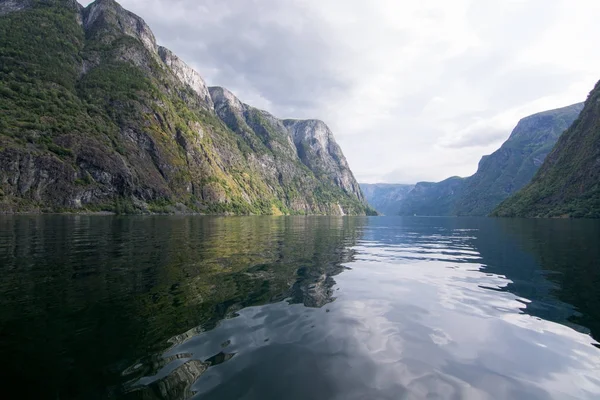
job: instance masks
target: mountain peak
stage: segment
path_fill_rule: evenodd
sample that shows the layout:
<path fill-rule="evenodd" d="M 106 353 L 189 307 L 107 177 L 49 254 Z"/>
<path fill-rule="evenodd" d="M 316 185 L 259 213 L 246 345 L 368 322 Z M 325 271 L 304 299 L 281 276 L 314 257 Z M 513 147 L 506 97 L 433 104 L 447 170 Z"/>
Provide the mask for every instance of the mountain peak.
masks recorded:
<path fill-rule="evenodd" d="M 158 54 L 158 48 L 154 34 L 144 20 L 140 17 L 123 8 L 120 4 L 113 0 L 97 0 L 84 8 L 83 23 L 84 29 L 88 32 L 94 33 L 98 31 L 104 32 L 114 30 L 123 34 L 139 39 L 148 50 L 155 54 Z"/>
<path fill-rule="evenodd" d="M 550 134 L 558 138 L 569 126 L 573 121 L 573 115 L 578 115 L 584 107 L 584 103 L 577 103 L 572 105 L 551 110 L 540 112 L 524 118 L 519 121 L 516 127 L 511 134 L 509 138 L 509 142 L 525 139 L 530 140 L 534 140 L 541 134 Z M 561 124 L 560 120 L 565 120 L 565 123 Z"/>
<path fill-rule="evenodd" d="M 210 95 L 215 106 L 216 111 L 226 106 L 233 108 L 237 112 L 242 112 L 244 108 L 244 105 L 232 92 L 225 88 L 217 86 L 213 86 L 208 88 Z"/>

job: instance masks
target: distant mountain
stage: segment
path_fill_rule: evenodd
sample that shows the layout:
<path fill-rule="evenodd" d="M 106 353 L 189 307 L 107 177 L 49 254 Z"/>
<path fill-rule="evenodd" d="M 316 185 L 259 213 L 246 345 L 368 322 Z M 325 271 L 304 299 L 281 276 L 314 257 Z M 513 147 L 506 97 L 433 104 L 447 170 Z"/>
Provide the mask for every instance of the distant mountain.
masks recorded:
<path fill-rule="evenodd" d="M 464 189 L 454 208 L 453 215 L 488 215 L 497 205 L 530 182 L 533 177 L 551 151 L 560 136 L 577 118 L 583 108 L 583 102 L 566 107 L 540 113 L 522 119 L 512 133 L 509 139 L 497 151 L 481 160 L 478 170 L 474 175 L 466 179 Z"/>
<path fill-rule="evenodd" d="M 186 212 L 256 214 L 364 214 L 370 211 L 341 150 L 327 126 L 321 121 L 285 121 L 243 103 L 224 88 L 207 88 L 202 77 L 169 50 L 158 45 L 151 30 L 141 18 L 124 9 L 113 0 L 98 0 L 84 8 L 73 0 L 0 0 L 0 212 L 35 211 L 107 210 L 121 212 Z"/>
<path fill-rule="evenodd" d="M 424 182 L 417 183 L 415 187 L 405 198 L 400 204 L 398 215 L 409 216 L 417 215 L 420 216 L 444 216 L 453 215 L 456 199 L 460 197 L 464 189 L 464 179 L 459 177 L 452 177 L 438 183 Z"/>
<path fill-rule="evenodd" d="M 400 211 L 400 205 L 407 195 L 416 185 L 392 184 L 359 184 L 368 203 L 379 212 L 388 215 L 397 215 Z"/>
<path fill-rule="evenodd" d="M 482 158 L 477 171 L 473 176 L 466 178 L 453 177 L 438 183 L 419 183 L 402 201 L 399 207 L 401 215 L 472 216 L 487 216 L 497 205 L 527 184 L 532 178 L 561 135 L 577 118 L 583 107 L 583 102 L 574 105 L 529 116 L 520 121 L 507 141 L 496 152 Z"/>
<path fill-rule="evenodd" d="M 590 94 L 578 119 L 562 136 L 529 185 L 504 202 L 492 213 L 496 216 L 515 217 L 579 217 L 600 218 L 600 81 Z"/>

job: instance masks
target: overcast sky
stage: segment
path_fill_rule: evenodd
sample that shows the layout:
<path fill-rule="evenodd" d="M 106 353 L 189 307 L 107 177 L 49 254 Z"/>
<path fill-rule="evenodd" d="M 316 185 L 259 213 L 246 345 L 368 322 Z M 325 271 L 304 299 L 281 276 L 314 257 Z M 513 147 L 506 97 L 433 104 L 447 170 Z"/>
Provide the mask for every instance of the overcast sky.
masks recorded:
<path fill-rule="evenodd" d="M 521 118 L 534 113 L 583 101 L 600 76 L 600 0 L 370 0 L 120 0 L 122 6 L 143 17 L 153 30 L 160 44 L 171 49 L 204 76 L 208 84 L 227 87 L 246 103 L 265 109 L 280 118 L 316 118 L 324 120 L 332 129 L 358 180 L 362 182 L 412 183 L 425 180 L 437 181 L 453 175 L 466 176 L 473 174 L 481 157 L 496 150 Z"/>

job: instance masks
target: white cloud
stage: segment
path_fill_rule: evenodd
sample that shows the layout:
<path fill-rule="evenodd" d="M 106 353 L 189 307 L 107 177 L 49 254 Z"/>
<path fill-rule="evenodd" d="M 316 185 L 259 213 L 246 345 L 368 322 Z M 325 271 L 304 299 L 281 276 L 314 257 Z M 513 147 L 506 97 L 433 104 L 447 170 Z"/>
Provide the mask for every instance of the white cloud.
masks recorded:
<path fill-rule="evenodd" d="M 228 87 L 246 102 L 266 109 L 280 117 L 321 118 L 331 126 L 359 181 L 397 181 L 440 180 L 453 175 L 469 175 L 474 172 L 482 155 L 492 152 L 507 138 L 519 119 L 536 112 L 568 105 L 583 100 L 600 77 L 600 54 L 595 40 L 600 35 L 600 2 L 593 0 L 432 0 L 424 2 L 385 0 L 366 2 L 359 0 L 229 0 L 121 0 L 122 5 L 143 17 L 153 29 L 159 41 L 198 69 L 210 84 Z"/>

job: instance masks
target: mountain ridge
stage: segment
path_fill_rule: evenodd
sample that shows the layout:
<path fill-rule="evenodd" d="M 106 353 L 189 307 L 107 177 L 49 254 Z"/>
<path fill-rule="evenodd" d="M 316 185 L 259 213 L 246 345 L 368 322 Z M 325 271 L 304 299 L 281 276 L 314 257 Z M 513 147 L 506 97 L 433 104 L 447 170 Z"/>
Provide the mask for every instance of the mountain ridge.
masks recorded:
<path fill-rule="evenodd" d="M 487 216 L 497 205 L 524 186 L 530 181 L 561 135 L 577 118 L 583 107 L 583 103 L 577 103 L 572 105 L 538 113 L 521 119 L 509 137 L 498 150 L 489 155 L 483 156 L 479 163 L 477 172 L 468 178 L 452 177 L 440 182 L 420 182 L 398 202 L 395 208 L 398 214 L 408 216 L 416 215 L 433 216 Z M 367 200 L 372 204 L 378 201 L 367 195 Z"/>
<path fill-rule="evenodd" d="M 317 144 L 303 163 L 289 131 L 282 122 L 265 111 L 248 106 L 246 115 L 224 114 L 201 75 L 168 49 L 158 45 L 151 30 L 142 18 L 126 10 L 113 0 L 97 0 L 84 8 L 70 0 L 0 0 L 0 59 L 5 61 L 0 69 L 0 79 L 5 85 L 0 102 L 0 167 L 3 177 L 0 181 L 0 212 L 47 211 L 188 212 L 254 214 L 360 214 L 371 213 L 340 149 L 328 128 L 323 124 L 330 135 L 326 148 Z"/>
<path fill-rule="evenodd" d="M 493 212 L 492 216 L 507 217 L 559 217 L 582 218 L 600 218 L 600 175 L 599 171 L 600 161 L 600 81 L 590 93 L 579 117 L 560 138 L 552 151 L 548 156 L 531 182 L 520 191 L 500 204 Z"/>
<path fill-rule="evenodd" d="M 482 159 L 477 172 L 473 176 L 466 178 L 464 191 L 455 208 L 454 212 L 458 215 L 476 215 L 481 216 L 488 215 L 502 201 L 529 183 L 562 134 L 577 118 L 583 107 L 583 102 L 534 114 L 520 120 L 508 139 L 497 151 Z"/>

